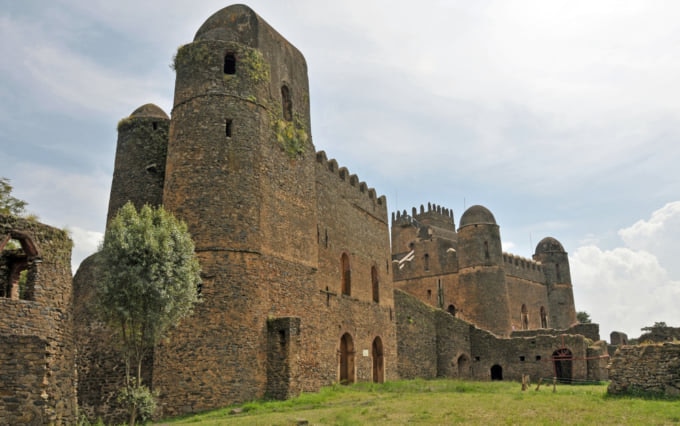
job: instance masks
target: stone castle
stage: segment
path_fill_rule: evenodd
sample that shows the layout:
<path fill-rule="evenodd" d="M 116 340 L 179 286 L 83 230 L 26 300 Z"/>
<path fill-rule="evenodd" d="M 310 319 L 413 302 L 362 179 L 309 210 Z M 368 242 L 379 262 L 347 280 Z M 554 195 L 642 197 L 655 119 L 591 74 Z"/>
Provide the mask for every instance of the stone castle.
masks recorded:
<path fill-rule="evenodd" d="M 201 304 L 145 362 L 145 380 L 160 396 L 160 417 L 195 412 L 264 397 L 286 398 L 333 383 L 443 377 L 494 380 L 547 377 L 600 380 L 606 378 L 607 345 L 600 340 L 597 324 L 577 324 L 567 252 L 555 238 L 543 238 L 530 260 L 502 252 L 499 227 L 491 211 L 479 205 L 465 210 L 456 229 L 452 210 L 430 204 L 388 216 L 387 200 L 350 171 L 314 148 L 311 132 L 307 65 L 301 53 L 247 6 L 235 5 L 219 10 L 200 27 L 192 42 L 181 47 L 175 58 L 176 82 L 172 118 L 154 104 L 143 105 L 120 122 L 107 223 L 124 203 L 162 205 L 188 224 L 202 268 Z M 122 382 L 121 367 L 107 330 L 92 316 L 92 284 L 97 278 L 96 254 L 82 262 L 71 287 L 65 249 L 52 261 L 50 243 L 42 241 L 43 228 L 24 221 L 0 227 L 0 234 L 22 241 L 21 248 L 2 252 L 0 287 L 0 340 L 37 336 L 36 345 L 59 346 L 50 353 L 64 363 L 59 374 L 73 373 L 57 391 L 44 384 L 37 387 L 44 404 L 35 419 L 67 424 L 74 418 L 76 386 L 78 405 L 87 416 L 110 418 L 115 411 L 115 392 Z M 17 392 L 16 403 L 0 397 L 0 421 L 14 419 L 18 408 L 38 399 L 28 391 Z M 51 312 L 54 307 L 62 316 L 33 329 L 12 327 L 28 320 L 22 310 Z M 18 270 L 29 269 L 30 298 L 17 298 Z M 66 236 L 54 234 L 59 247 L 68 243 Z M 3 357 L 0 374 L 11 367 Z M 39 240 L 40 248 L 22 242 Z M 56 365 L 49 361 L 45 375 Z"/>

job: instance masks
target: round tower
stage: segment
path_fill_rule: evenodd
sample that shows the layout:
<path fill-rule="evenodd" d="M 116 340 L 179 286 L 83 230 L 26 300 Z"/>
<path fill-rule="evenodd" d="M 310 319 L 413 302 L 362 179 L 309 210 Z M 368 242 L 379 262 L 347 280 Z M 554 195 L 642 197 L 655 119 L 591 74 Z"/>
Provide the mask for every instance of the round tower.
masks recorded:
<path fill-rule="evenodd" d="M 550 237 L 546 237 L 540 241 L 536 247 L 535 253 L 532 258 L 541 263 L 545 276 L 546 284 L 548 287 L 548 298 L 550 306 L 549 314 L 551 321 L 551 327 L 558 329 L 565 329 L 576 323 L 576 313 L 573 294 L 568 256 L 562 245 L 557 239 Z"/>
<path fill-rule="evenodd" d="M 118 124 L 118 136 L 113 176 L 107 218 L 107 225 L 125 203 L 131 200 L 137 209 L 141 208 L 145 203 L 155 206 L 161 205 L 162 201 L 169 126 L 170 120 L 166 113 L 160 108 L 153 104 L 147 104 L 138 108 L 128 117 L 121 120 Z"/>
<path fill-rule="evenodd" d="M 511 324 L 509 306 L 509 301 L 505 279 L 505 274 L 502 267 L 502 252 L 499 228 L 492 213 L 483 206 L 475 205 L 466 210 L 460 220 L 460 226 L 458 231 L 459 291 L 461 303 L 461 314 L 479 327 L 490 331 L 498 335 L 508 335 L 511 331 Z"/>
<path fill-rule="evenodd" d="M 175 407 L 165 414 L 180 414 L 186 411 L 186 395 L 198 395 L 192 406 L 194 412 L 262 397 L 276 376 L 269 372 L 267 329 L 276 323 L 267 320 L 281 315 L 282 298 L 290 288 L 310 286 L 318 265 L 315 153 L 311 138 L 309 114 L 309 91 L 306 62 L 301 53 L 247 6 L 233 5 L 216 12 L 198 30 L 192 42 L 179 48 L 174 61 L 176 73 L 175 97 L 169 136 L 163 204 L 167 209 L 186 222 L 194 240 L 202 271 L 202 300 L 189 322 L 201 323 L 201 327 L 184 326 L 176 329 L 176 337 L 154 352 L 154 389 L 160 389 L 167 407 Z M 207 372 L 222 379 L 205 383 L 196 379 Z"/>

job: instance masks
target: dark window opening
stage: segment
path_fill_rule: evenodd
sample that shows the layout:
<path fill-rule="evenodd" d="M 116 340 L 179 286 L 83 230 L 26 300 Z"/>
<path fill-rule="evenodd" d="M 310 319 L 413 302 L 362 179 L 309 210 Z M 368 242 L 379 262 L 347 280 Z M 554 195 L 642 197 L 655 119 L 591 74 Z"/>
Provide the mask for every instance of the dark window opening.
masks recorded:
<path fill-rule="evenodd" d="M 427 292 L 428 300 L 431 299 L 431 295 L 432 293 L 431 289 L 428 289 Z"/>
<path fill-rule="evenodd" d="M 430 267 L 429 256 L 430 255 L 426 253 L 424 256 L 424 267 L 425 271 L 429 271 Z"/>
<path fill-rule="evenodd" d="M 280 330 L 278 331 L 279 339 L 279 343 L 282 347 L 283 346 L 286 344 L 286 334 L 285 330 Z"/>
<path fill-rule="evenodd" d="M 197 285 L 197 294 L 200 296 L 202 293 L 202 284 L 200 281 Z"/>
<path fill-rule="evenodd" d="M 37 268 L 41 260 L 38 254 L 37 249 L 31 238 L 19 231 L 12 231 L 11 235 L 7 235 L 0 239 L 0 297 L 13 299 L 34 300 L 35 281 L 37 274 Z"/>
<path fill-rule="evenodd" d="M 158 128 L 158 124 L 157 122 L 153 122 L 152 125 L 153 130 L 157 130 Z"/>
<path fill-rule="evenodd" d="M 342 284 L 341 289 L 343 295 L 351 295 L 351 271 L 348 254 L 343 253 L 341 257 L 341 262 Z"/>
<path fill-rule="evenodd" d="M 225 55 L 224 62 L 224 74 L 228 74 L 231 75 L 235 74 L 236 70 L 236 59 L 234 54 L 232 53 L 228 53 Z"/>
<path fill-rule="evenodd" d="M 559 264 L 555 264 L 556 272 L 556 280 L 558 283 L 562 281 L 561 276 Z"/>
<path fill-rule="evenodd" d="M 480 361 L 481 358 L 479 356 L 475 356 L 475 361 Z"/>
<path fill-rule="evenodd" d="M 289 122 L 293 120 L 293 106 L 289 88 L 285 84 L 281 88 L 283 118 Z"/>
<path fill-rule="evenodd" d="M 447 311 L 448 312 L 453 316 L 455 317 L 456 315 L 456 309 L 454 305 L 452 304 L 448 306 Z"/>
<path fill-rule="evenodd" d="M 488 243 L 486 240 L 484 243 L 485 259 L 490 259 L 490 257 Z"/>
<path fill-rule="evenodd" d="M 525 360 L 525 356 L 519 356 L 519 358 L 520 362 L 524 362 Z"/>
<path fill-rule="evenodd" d="M 541 324 L 541 328 L 548 328 L 547 323 L 547 316 L 545 308 L 542 306 L 541 305 L 540 312 Z"/>
<path fill-rule="evenodd" d="M 527 330 L 529 329 L 528 310 L 525 304 L 524 303 L 521 307 L 521 326 L 522 330 Z"/>
<path fill-rule="evenodd" d="M 378 303 L 380 299 L 379 294 L 379 279 L 377 269 L 375 266 L 371 266 L 372 292 L 372 298 L 373 302 Z"/>
<path fill-rule="evenodd" d="M 535 359 L 537 360 L 535 361 L 540 361 L 541 359 L 541 355 L 536 355 Z"/>
<path fill-rule="evenodd" d="M 233 124 L 233 120 L 231 119 L 227 119 L 225 123 L 225 133 L 227 138 L 233 137 L 232 136 Z"/>

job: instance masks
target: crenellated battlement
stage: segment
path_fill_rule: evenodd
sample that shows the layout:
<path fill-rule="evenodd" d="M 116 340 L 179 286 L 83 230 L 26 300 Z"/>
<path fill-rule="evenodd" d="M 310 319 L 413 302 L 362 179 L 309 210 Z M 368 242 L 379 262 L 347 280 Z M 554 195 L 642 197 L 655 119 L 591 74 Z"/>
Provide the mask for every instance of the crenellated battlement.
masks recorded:
<path fill-rule="evenodd" d="M 540 272 L 543 270 L 541 263 L 533 260 L 509 253 L 503 251 L 502 258 L 503 256 L 503 261 L 506 266 L 511 266 L 515 268 L 523 269 L 529 271 L 536 271 Z"/>
<path fill-rule="evenodd" d="M 378 205 L 382 206 L 386 206 L 386 197 L 383 195 L 378 197 L 374 188 L 369 188 L 366 182 L 360 181 L 356 174 L 350 174 L 349 170 L 345 167 L 339 167 L 338 162 L 334 159 L 328 160 L 325 151 L 318 151 L 316 154 L 316 160 L 319 165 L 335 176 L 339 177 L 340 180 L 348 183 L 349 185 L 358 189 L 359 193 L 365 194 L 371 200 Z"/>
<path fill-rule="evenodd" d="M 415 206 L 411 210 L 411 214 L 410 217 L 405 209 L 401 212 L 397 211 L 392 213 L 392 225 L 403 225 L 414 221 L 428 225 L 440 227 L 453 230 L 455 233 L 455 223 L 452 210 L 433 203 L 427 203 L 427 210 L 425 210 L 425 206 L 421 204 L 419 210 Z"/>

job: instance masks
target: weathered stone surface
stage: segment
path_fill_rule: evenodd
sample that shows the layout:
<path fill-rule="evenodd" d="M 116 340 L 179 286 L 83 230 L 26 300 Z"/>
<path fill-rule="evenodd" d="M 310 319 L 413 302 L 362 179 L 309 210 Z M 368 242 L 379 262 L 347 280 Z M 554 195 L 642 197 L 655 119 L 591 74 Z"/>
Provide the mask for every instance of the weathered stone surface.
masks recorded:
<path fill-rule="evenodd" d="M 619 347 L 612 359 L 609 369 L 609 377 L 611 381 L 607 391 L 612 394 L 640 393 L 661 394 L 676 397 L 680 392 L 680 343 L 676 342 L 665 342 L 667 343 L 632 346 L 623 346 Z"/>

